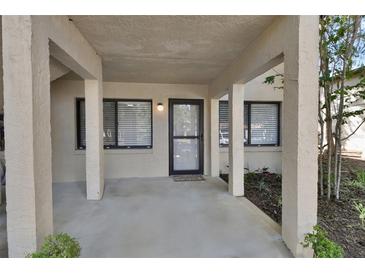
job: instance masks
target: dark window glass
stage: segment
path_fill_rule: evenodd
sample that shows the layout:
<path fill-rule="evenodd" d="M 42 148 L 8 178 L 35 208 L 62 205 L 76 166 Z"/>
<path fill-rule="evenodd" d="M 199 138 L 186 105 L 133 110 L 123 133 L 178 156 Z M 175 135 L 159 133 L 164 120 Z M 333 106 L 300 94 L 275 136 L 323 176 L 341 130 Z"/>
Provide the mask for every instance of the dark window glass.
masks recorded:
<path fill-rule="evenodd" d="M 82 149 L 86 147 L 86 134 L 85 115 L 85 101 L 83 100 L 78 100 L 77 103 L 77 132 L 78 136 L 77 137 L 78 143 L 77 145 L 78 149 Z"/>

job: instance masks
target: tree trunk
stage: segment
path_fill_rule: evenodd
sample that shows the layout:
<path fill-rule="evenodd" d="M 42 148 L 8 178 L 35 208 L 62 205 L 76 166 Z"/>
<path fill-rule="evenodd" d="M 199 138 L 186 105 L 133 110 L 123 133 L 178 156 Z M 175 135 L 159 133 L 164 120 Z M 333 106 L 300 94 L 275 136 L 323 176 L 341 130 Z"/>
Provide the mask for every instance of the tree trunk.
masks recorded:
<path fill-rule="evenodd" d="M 332 162 L 332 146 L 328 146 L 328 155 L 327 159 L 328 163 L 327 170 L 327 200 L 330 200 L 331 196 L 331 180 Z"/>
<path fill-rule="evenodd" d="M 322 196 L 324 195 L 323 176 L 323 145 L 324 135 L 323 137 L 324 131 L 324 123 L 321 111 L 321 89 L 319 89 L 318 96 L 318 111 L 320 127 L 319 140 L 319 176 L 320 192 L 320 196 Z"/>
<path fill-rule="evenodd" d="M 359 27 L 360 29 L 361 17 L 359 16 L 354 16 L 353 18 L 349 17 L 348 22 L 351 26 L 348 33 L 346 37 L 345 46 L 346 46 L 343 57 L 343 62 L 339 85 L 340 89 L 340 98 L 336 124 L 336 144 L 335 177 L 335 195 L 336 199 L 340 198 L 341 172 L 342 159 L 341 155 L 342 145 L 342 127 L 344 120 L 343 113 L 344 115 L 344 103 L 345 87 L 345 83 L 347 72 L 351 67 L 351 59 L 353 55 L 354 51 L 354 45 L 357 38 L 357 34 Z"/>

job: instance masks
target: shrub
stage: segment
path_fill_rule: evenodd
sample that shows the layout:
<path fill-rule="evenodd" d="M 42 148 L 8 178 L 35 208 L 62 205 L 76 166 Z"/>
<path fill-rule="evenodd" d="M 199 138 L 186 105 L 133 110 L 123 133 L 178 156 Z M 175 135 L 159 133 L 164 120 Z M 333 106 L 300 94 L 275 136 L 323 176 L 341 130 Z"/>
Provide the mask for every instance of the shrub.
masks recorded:
<path fill-rule="evenodd" d="M 364 189 L 365 189 L 365 170 L 360 170 L 356 172 L 356 178 L 353 180 L 349 180 L 348 183 L 351 186 L 353 186 L 357 188 Z"/>
<path fill-rule="evenodd" d="M 359 218 L 361 223 L 361 225 L 364 229 L 365 225 L 365 206 L 360 202 L 356 203 L 355 201 L 354 203 L 354 207 L 358 213 L 359 214 Z"/>
<path fill-rule="evenodd" d="M 244 175 L 245 177 L 245 181 L 255 183 L 255 185 L 261 193 L 262 190 L 263 191 L 269 190 L 269 185 L 281 183 L 281 175 L 279 174 L 269 172 L 269 168 L 265 167 L 264 168 L 255 170 L 255 171 L 248 172 Z"/>
<path fill-rule="evenodd" d="M 314 252 L 314 257 L 317 258 L 341 258 L 344 256 L 344 252 L 341 246 L 340 246 L 336 243 L 332 241 L 328 238 L 327 234 L 320 226 L 316 225 L 313 229 L 313 233 L 310 233 L 306 234 L 304 241 L 305 242 L 301 244 L 305 247 L 312 247 Z"/>
<path fill-rule="evenodd" d="M 39 251 L 33 253 L 28 255 L 27 257 L 32 258 L 76 258 L 80 256 L 80 251 L 81 249 L 79 243 L 72 237 L 65 233 L 59 233 L 61 234 L 47 236 L 44 243 Z"/>

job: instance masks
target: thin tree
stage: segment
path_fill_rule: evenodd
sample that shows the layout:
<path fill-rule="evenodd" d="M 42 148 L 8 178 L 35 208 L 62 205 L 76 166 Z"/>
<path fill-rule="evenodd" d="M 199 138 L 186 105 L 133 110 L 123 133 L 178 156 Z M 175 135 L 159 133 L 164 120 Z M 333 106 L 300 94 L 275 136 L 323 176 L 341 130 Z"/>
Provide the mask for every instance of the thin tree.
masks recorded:
<path fill-rule="evenodd" d="M 331 199 L 332 194 L 336 199 L 340 199 L 341 171 L 342 160 L 341 155 L 343 141 L 349 138 L 365 123 L 365 119 L 361 122 L 355 130 L 345 137 L 342 136 L 342 126 L 347 123 L 350 117 L 358 117 L 364 114 L 365 109 L 360 109 L 352 110 L 353 103 L 365 98 L 365 78 L 359 79 L 358 83 L 350 86 L 349 81 L 354 75 L 354 69 L 357 64 L 355 60 L 360 60 L 365 59 L 364 52 L 364 22 L 364 16 L 320 16 L 319 33 L 319 51 L 320 55 L 319 66 L 318 116 L 319 130 L 319 180 L 320 196 L 324 195 L 324 181 L 326 181 L 327 195 L 327 200 Z M 284 81 L 283 74 L 276 74 L 266 78 L 264 83 L 269 84 L 273 84 L 276 77 L 280 77 L 282 82 Z M 327 166 L 325 179 L 324 158 L 326 154 Z"/>

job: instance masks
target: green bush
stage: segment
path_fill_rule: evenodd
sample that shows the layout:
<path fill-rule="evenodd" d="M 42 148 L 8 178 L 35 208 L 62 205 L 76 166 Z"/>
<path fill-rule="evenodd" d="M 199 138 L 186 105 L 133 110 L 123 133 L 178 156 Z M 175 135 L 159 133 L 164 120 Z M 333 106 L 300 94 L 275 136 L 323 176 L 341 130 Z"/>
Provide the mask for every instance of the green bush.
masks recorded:
<path fill-rule="evenodd" d="M 360 221 L 361 223 L 361 225 L 364 229 L 365 227 L 365 206 L 360 202 L 358 202 L 358 203 L 354 201 L 354 207 L 357 212 L 358 212 Z"/>
<path fill-rule="evenodd" d="M 305 236 L 304 243 L 301 244 L 305 247 L 312 247 L 314 251 L 314 257 L 317 258 L 341 258 L 344 256 L 344 252 L 341 246 L 334 242 L 329 239 L 326 232 L 319 226 L 318 225 L 313 228 L 314 229 L 313 233 L 309 233 Z"/>
<path fill-rule="evenodd" d="M 44 243 L 39 251 L 33 253 L 28 255 L 27 257 L 32 258 L 76 258 L 80 256 L 80 251 L 81 249 L 79 243 L 72 237 L 65 233 L 59 233 L 61 234 L 47 236 Z"/>
<path fill-rule="evenodd" d="M 365 189 L 365 170 L 358 170 L 356 173 L 356 178 L 353 180 L 348 180 L 347 183 L 348 185 L 361 189 Z"/>

